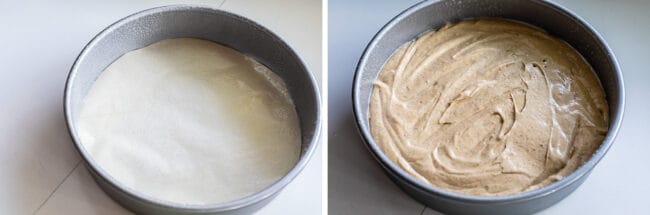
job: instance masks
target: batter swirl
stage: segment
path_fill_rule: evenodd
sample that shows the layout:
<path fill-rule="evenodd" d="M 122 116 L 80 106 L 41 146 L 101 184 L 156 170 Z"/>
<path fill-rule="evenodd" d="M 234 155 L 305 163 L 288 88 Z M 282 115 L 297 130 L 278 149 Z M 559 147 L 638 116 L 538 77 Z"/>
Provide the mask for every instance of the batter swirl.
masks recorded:
<path fill-rule="evenodd" d="M 571 173 L 593 154 L 600 145 L 608 129 L 608 110 L 604 92 L 592 69 L 579 53 L 564 42 L 528 25 L 498 19 L 479 19 L 447 25 L 435 32 L 430 32 L 398 49 L 386 63 L 374 84 L 369 115 L 372 135 L 387 156 L 409 174 L 434 186 L 461 193 L 477 195 L 506 195 L 543 187 Z"/>

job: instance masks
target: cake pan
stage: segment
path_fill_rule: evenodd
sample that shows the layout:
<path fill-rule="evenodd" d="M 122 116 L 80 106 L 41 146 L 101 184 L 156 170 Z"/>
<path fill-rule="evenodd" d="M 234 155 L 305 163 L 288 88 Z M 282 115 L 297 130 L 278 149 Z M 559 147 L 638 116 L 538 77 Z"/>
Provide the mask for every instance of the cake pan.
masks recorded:
<path fill-rule="evenodd" d="M 613 53 L 599 34 L 582 19 L 565 8 L 553 3 L 544 1 L 498 0 L 487 1 L 479 0 L 439 0 L 422 2 L 409 8 L 395 17 L 378 32 L 368 45 L 357 66 L 352 91 L 354 115 L 361 136 L 370 152 L 383 168 L 389 177 L 407 193 L 428 206 L 441 212 L 456 214 L 527 214 L 542 210 L 558 202 L 575 190 L 588 176 L 597 163 L 601 160 L 613 143 L 622 121 L 624 109 L 624 89 L 623 78 Z M 521 21 L 542 28 L 551 34 L 564 40 L 581 53 L 594 69 L 605 91 L 610 113 L 609 130 L 601 145 L 585 163 L 571 174 L 560 180 L 540 189 L 504 196 L 474 196 L 447 191 L 427 184 L 412 177 L 387 158 L 375 142 L 370 132 L 368 117 L 369 102 L 373 87 L 373 83 L 385 62 L 398 47 L 426 32 L 437 29 L 447 23 L 483 17 L 495 17 Z"/>
<path fill-rule="evenodd" d="M 302 170 L 315 150 L 320 129 L 320 98 L 314 79 L 300 58 L 283 40 L 266 28 L 246 18 L 213 8 L 190 5 L 173 5 L 150 9 L 131 15 L 112 24 L 92 39 L 81 52 L 72 66 L 65 86 L 64 99 L 64 109 L 66 122 L 75 147 L 81 155 L 86 166 L 102 189 L 112 198 L 125 207 L 137 213 L 150 214 L 249 214 L 266 204 Z M 93 159 L 81 143 L 76 130 L 76 121 L 86 95 L 95 81 L 107 66 L 122 55 L 132 50 L 141 48 L 161 40 L 182 37 L 205 39 L 230 47 L 252 57 L 269 68 L 284 80 L 295 105 L 298 114 L 302 137 L 301 154 L 296 164 L 288 173 L 273 184 L 254 194 L 235 200 L 223 203 L 202 205 L 182 204 L 161 200 L 145 195 L 127 187 L 107 174 Z"/>

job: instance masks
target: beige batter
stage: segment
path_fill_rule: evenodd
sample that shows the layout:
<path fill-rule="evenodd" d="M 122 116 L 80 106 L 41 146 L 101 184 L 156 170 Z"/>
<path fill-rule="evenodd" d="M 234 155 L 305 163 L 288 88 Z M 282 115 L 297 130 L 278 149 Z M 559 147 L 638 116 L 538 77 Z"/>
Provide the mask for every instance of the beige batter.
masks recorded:
<path fill-rule="evenodd" d="M 297 114 L 282 80 L 264 66 L 236 51 L 209 41 L 185 38 L 165 40 L 126 54 L 110 65 L 97 80 L 86 97 L 78 122 L 78 133 L 82 143 L 95 162 L 113 178 L 132 189 L 154 198 L 185 204 L 202 204 L 217 203 L 240 198 L 257 192 L 273 183 L 286 174 L 296 164 L 300 151 L 300 132 Z"/>
<path fill-rule="evenodd" d="M 374 85 L 369 114 L 372 135 L 387 156 L 409 174 L 434 186 L 460 193 L 478 195 L 506 195 L 539 188 L 558 180 L 574 171 L 599 147 L 608 129 L 608 110 L 603 89 L 591 68 L 578 52 L 564 42 L 530 26 L 505 20 L 482 19 L 447 25 L 435 32 L 428 33 L 398 49 L 386 63 Z"/>

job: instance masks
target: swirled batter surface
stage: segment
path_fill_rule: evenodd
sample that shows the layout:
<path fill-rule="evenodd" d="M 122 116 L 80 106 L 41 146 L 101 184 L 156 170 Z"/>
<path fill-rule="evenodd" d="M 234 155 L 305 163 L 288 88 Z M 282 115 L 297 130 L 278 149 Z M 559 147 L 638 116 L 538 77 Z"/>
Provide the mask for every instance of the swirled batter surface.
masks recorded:
<path fill-rule="evenodd" d="M 447 25 L 437 31 L 428 33 L 398 49 L 386 63 L 374 84 L 369 115 L 372 135 L 387 156 L 409 174 L 434 186 L 460 193 L 476 195 L 506 195 L 543 187 L 571 173 L 593 154 L 600 145 L 608 129 L 608 110 L 604 92 L 592 69 L 579 53 L 564 42 L 528 25 L 498 19 L 479 19 Z"/>

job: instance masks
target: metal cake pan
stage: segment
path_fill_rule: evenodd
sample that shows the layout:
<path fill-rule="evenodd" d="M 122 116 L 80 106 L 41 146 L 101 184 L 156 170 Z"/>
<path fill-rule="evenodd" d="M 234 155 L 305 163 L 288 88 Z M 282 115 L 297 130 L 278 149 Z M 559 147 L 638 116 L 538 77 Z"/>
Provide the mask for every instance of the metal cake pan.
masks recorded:
<path fill-rule="evenodd" d="M 368 149 L 392 180 L 411 196 L 432 208 L 441 212 L 456 214 L 527 214 L 542 210 L 560 201 L 572 192 L 587 178 L 591 171 L 606 153 L 613 143 L 622 121 L 624 109 L 625 97 L 623 77 L 614 54 L 600 35 L 585 21 L 567 9 L 551 2 L 535 0 L 522 1 L 518 0 L 434 0 L 419 3 L 397 15 L 379 31 L 368 45 L 358 64 L 352 90 L 354 114 L 359 132 Z M 609 130 L 602 144 L 584 164 L 571 174 L 560 180 L 540 189 L 504 196 L 478 196 L 455 193 L 429 185 L 412 177 L 387 158 L 375 142 L 369 130 L 368 109 L 374 81 L 385 62 L 399 46 L 416 38 L 423 33 L 440 27 L 447 23 L 482 17 L 496 17 L 520 21 L 542 28 L 551 34 L 564 40 L 581 53 L 594 69 L 605 91 L 610 113 Z"/>
<path fill-rule="evenodd" d="M 66 123 L 75 146 L 95 180 L 109 196 L 125 207 L 137 213 L 154 214 L 250 214 L 266 204 L 294 179 L 305 166 L 316 148 L 320 127 L 320 98 L 315 80 L 298 55 L 277 35 L 260 25 L 246 18 L 213 8 L 189 5 L 173 5 L 150 9 L 133 14 L 114 23 L 101 32 L 90 41 L 79 55 L 71 68 L 65 87 L 64 98 L 64 107 Z M 161 40 L 182 37 L 206 39 L 230 47 L 252 57 L 269 68 L 284 80 L 296 107 L 301 128 L 302 148 L 299 160 L 289 172 L 275 183 L 256 193 L 243 198 L 223 203 L 202 205 L 182 204 L 161 200 L 145 195 L 127 187 L 107 174 L 93 159 L 81 143 L 76 131 L 76 120 L 86 95 L 95 81 L 107 66 L 122 55 L 132 50 L 141 48 Z"/>

